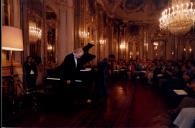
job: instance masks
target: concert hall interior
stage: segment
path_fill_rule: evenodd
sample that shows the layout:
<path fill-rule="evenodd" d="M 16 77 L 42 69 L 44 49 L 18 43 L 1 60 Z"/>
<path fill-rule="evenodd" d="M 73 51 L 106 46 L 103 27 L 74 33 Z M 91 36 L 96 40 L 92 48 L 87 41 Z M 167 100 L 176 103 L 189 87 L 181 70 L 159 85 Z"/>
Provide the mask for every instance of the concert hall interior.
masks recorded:
<path fill-rule="evenodd" d="M 119 127 L 142 128 L 146 127 L 159 128 L 163 127 L 178 128 L 195 128 L 195 20 L 195 0 L 1 0 L 1 19 L 2 23 L 1 30 L 1 124 L 2 127 Z"/>

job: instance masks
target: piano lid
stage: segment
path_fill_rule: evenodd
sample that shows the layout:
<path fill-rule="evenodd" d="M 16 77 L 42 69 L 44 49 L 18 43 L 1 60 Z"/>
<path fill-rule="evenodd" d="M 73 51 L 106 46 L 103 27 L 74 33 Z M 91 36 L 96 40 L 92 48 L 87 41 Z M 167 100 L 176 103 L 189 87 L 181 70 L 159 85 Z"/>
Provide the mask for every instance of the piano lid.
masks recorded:
<path fill-rule="evenodd" d="M 94 45 L 95 44 L 88 43 L 87 45 L 83 47 L 83 50 L 86 54 L 89 50 L 89 49 L 93 47 Z"/>
<path fill-rule="evenodd" d="M 84 64 L 92 60 L 97 56 L 94 55 L 89 53 L 85 53 L 80 59 L 81 63 Z"/>
<path fill-rule="evenodd" d="M 84 64 L 94 59 L 96 56 L 92 54 L 88 53 L 89 49 L 93 47 L 94 45 L 95 44 L 88 43 L 87 45 L 83 47 L 84 55 L 80 58 L 81 64 Z"/>

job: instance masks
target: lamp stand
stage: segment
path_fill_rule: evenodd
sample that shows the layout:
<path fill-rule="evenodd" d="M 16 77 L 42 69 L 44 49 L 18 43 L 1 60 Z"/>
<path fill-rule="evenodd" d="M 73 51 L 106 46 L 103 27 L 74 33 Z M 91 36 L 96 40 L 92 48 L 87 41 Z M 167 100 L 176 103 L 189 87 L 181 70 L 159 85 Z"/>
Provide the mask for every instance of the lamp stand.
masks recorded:
<path fill-rule="evenodd" d="M 14 113 L 15 115 L 15 95 L 14 80 L 14 72 L 13 57 L 13 52 L 11 49 L 10 53 L 11 55 L 10 56 L 11 60 L 10 73 L 10 99 L 12 107 L 11 106 L 12 110 L 11 109 L 13 115 Z"/>
<path fill-rule="evenodd" d="M 10 51 L 10 58 L 9 58 L 11 62 L 10 66 L 7 67 L 10 68 L 10 73 L 8 77 L 9 81 L 8 90 L 8 97 L 7 97 L 9 101 L 8 102 L 10 103 L 10 107 L 12 115 L 15 114 L 16 106 L 16 102 L 15 104 L 16 99 L 16 95 L 14 83 L 14 73 L 13 56 L 13 51 L 23 51 L 23 34 L 21 29 L 13 26 L 2 26 L 2 50 Z"/>

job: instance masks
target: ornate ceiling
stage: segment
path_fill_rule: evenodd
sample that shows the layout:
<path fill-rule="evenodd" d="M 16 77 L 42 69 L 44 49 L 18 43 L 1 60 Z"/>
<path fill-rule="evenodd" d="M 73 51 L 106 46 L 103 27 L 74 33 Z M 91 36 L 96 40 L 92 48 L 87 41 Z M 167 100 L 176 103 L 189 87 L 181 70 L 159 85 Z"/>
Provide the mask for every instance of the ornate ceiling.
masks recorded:
<path fill-rule="evenodd" d="M 168 4 L 168 0 L 97 0 L 97 4 L 98 2 L 102 7 L 103 9 L 109 17 L 120 19 L 124 21 L 125 22 L 129 22 L 154 23 L 158 23 L 158 20 L 160 16 L 161 12 Z"/>

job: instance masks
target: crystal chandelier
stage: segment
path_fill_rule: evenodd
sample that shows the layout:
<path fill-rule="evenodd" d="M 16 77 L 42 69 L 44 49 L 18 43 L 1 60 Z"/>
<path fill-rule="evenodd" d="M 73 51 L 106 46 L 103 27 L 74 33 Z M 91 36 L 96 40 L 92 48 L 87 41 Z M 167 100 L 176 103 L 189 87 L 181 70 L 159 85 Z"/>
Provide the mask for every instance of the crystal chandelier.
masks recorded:
<path fill-rule="evenodd" d="M 161 25 L 159 25 L 162 30 L 169 30 L 172 34 L 179 35 L 185 34 L 190 30 L 194 23 L 195 19 L 195 5 L 189 0 L 172 0 L 172 7 L 169 8 L 164 10 L 162 13 L 162 15 L 159 20 L 160 24 Z"/>
<path fill-rule="evenodd" d="M 38 40 L 40 40 L 42 35 L 42 30 L 38 27 L 37 27 L 36 23 L 32 22 L 29 22 L 29 29 L 30 41 L 35 42 Z"/>

